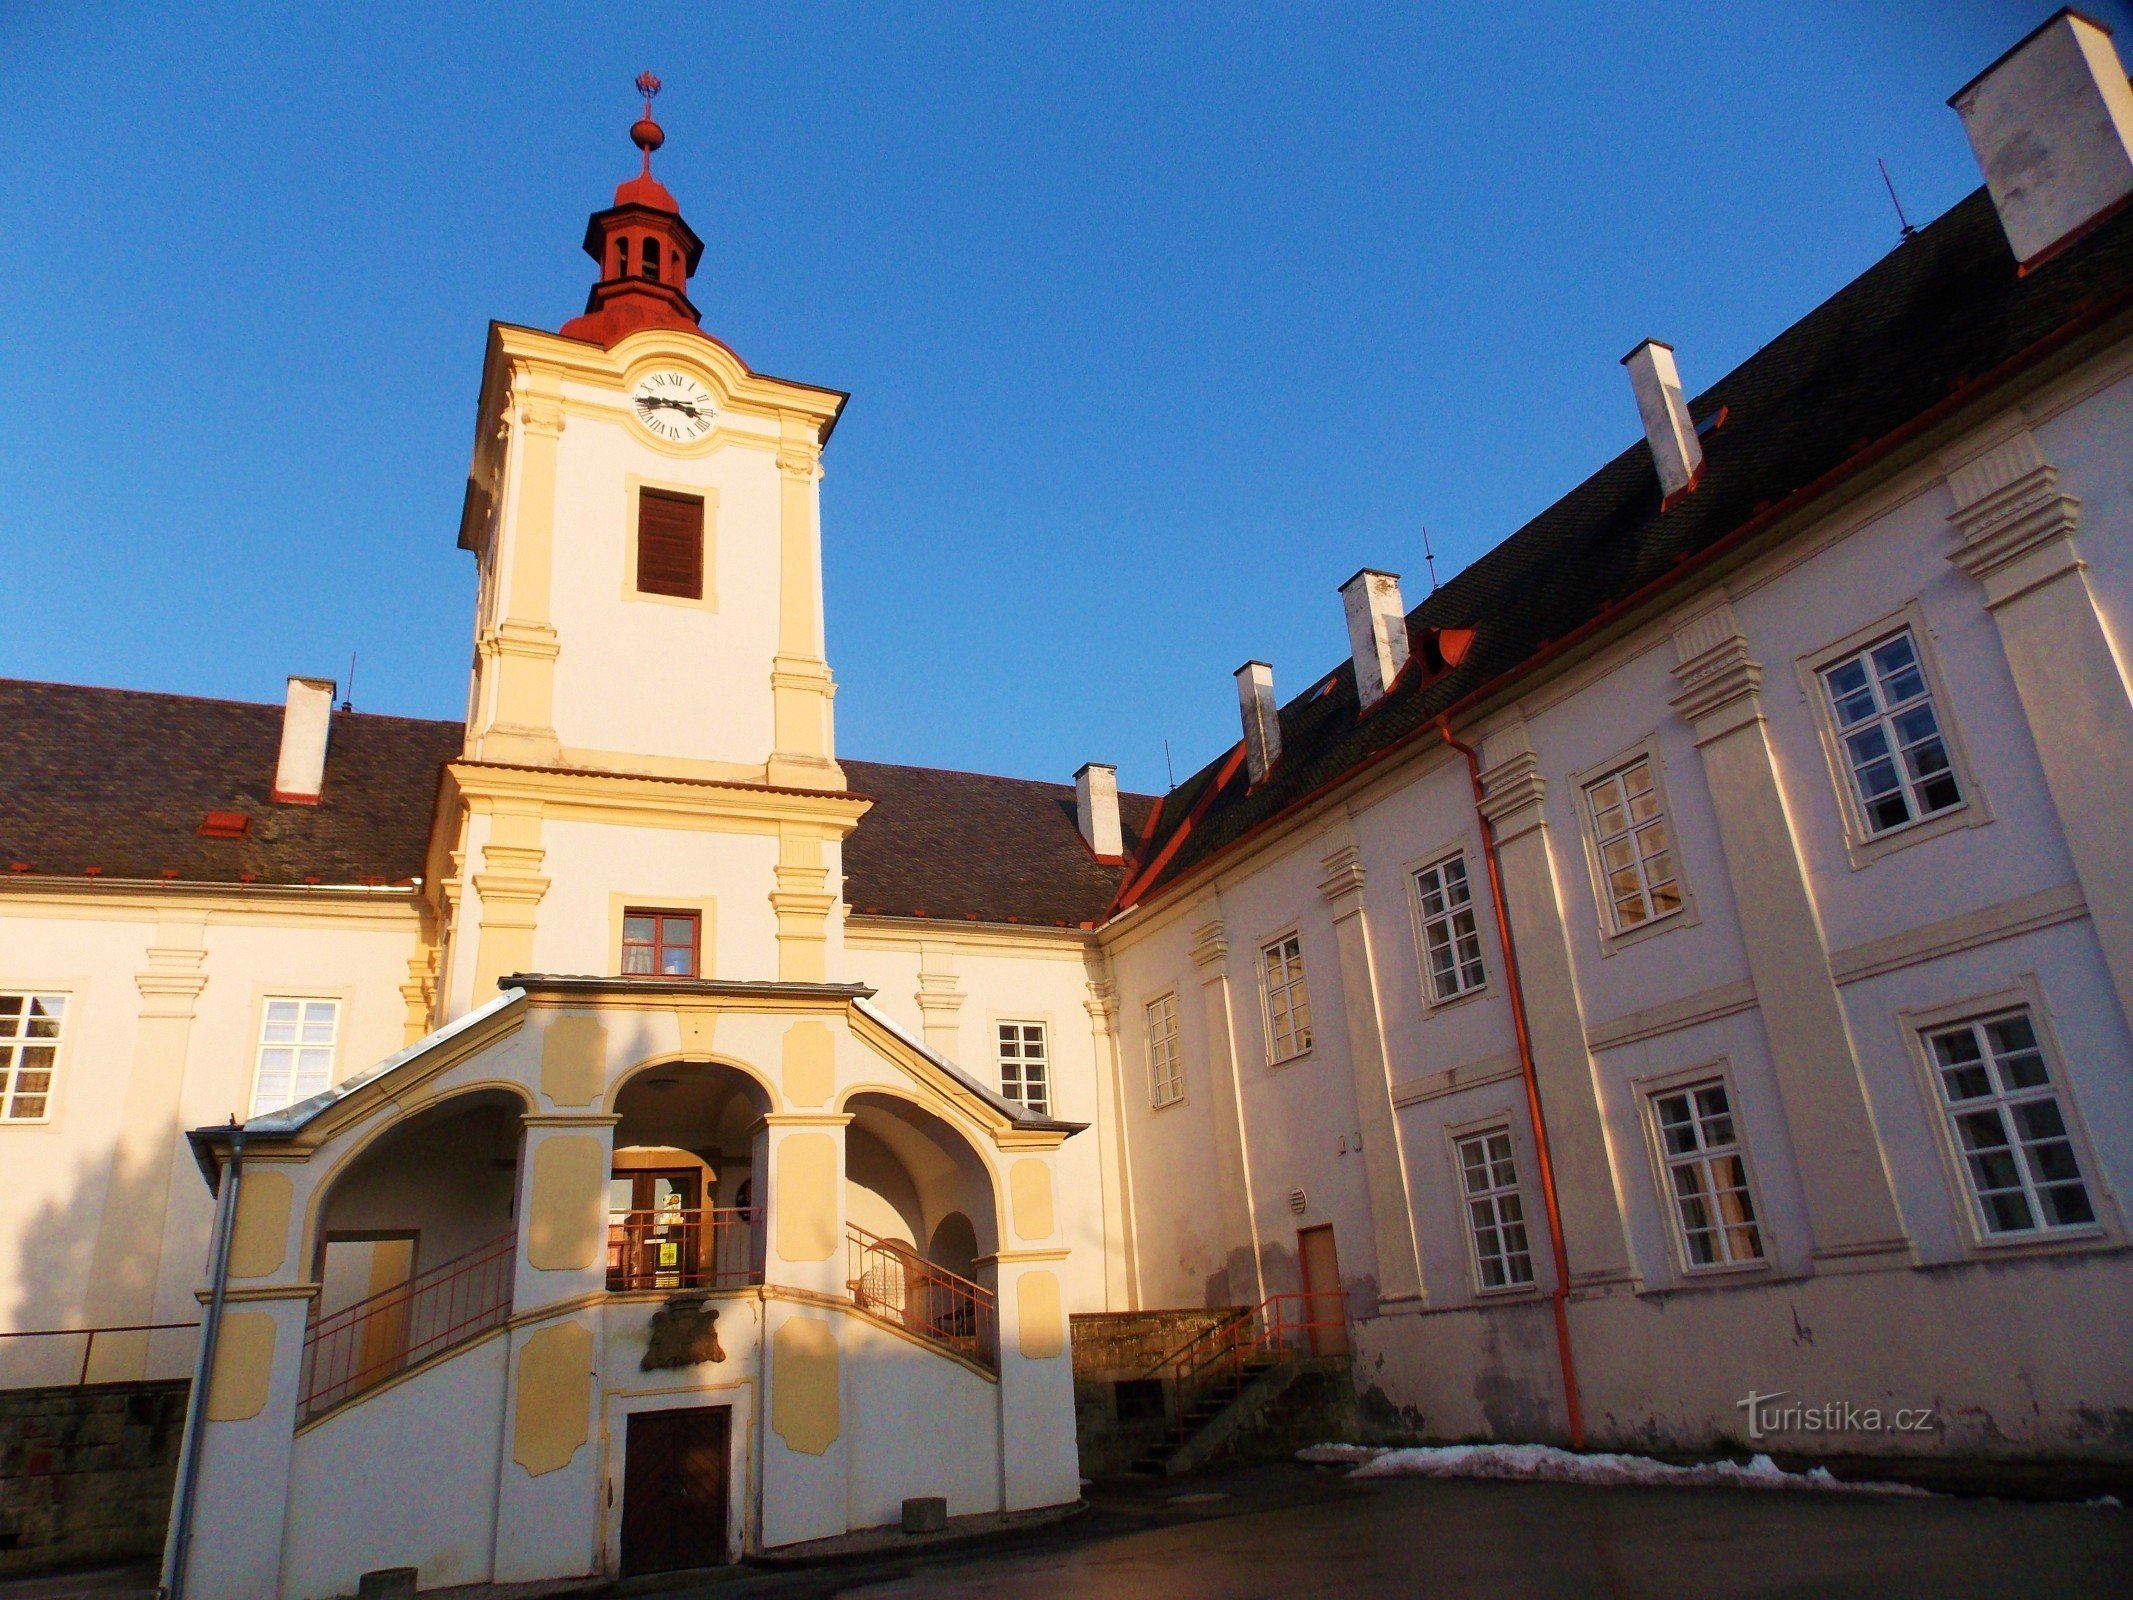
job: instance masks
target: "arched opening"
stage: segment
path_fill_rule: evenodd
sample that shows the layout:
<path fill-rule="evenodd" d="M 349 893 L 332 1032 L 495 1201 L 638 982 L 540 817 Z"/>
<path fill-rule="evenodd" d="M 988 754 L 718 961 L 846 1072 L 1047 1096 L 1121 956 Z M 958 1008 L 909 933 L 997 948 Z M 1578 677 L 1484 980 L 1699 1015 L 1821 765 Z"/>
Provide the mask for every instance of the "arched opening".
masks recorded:
<path fill-rule="evenodd" d="M 613 276 L 617 278 L 628 277 L 630 269 L 630 255 L 629 240 L 627 236 L 619 236 L 616 241 L 616 258 Z"/>
<path fill-rule="evenodd" d="M 977 1249 L 975 1231 L 968 1217 L 959 1212 L 950 1212 L 936 1227 L 926 1253 L 929 1261 L 953 1273 L 974 1279 L 977 1273 Z"/>
<path fill-rule="evenodd" d="M 751 1076 L 715 1062 L 668 1063 L 647 1069 L 624 1085 L 615 1102 L 617 1122 L 609 1199 L 608 1287 L 614 1291 L 736 1287 L 762 1281 L 763 1249 L 753 1181 L 764 1159 L 768 1095 Z"/>
<path fill-rule="evenodd" d="M 642 241 L 641 255 L 642 263 L 642 276 L 649 279 L 658 279 L 661 274 L 661 251 L 659 241 L 655 238 L 648 237 Z"/>
<path fill-rule="evenodd" d="M 427 1106 L 385 1132 L 338 1173 L 321 1199 L 313 1268 L 320 1290 L 305 1343 L 302 1410 L 313 1415 L 500 1323 L 509 1314 L 523 1104 L 503 1090 L 476 1090 Z"/>
<path fill-rule="evenodd" d="M 966 1138 L 942 1118 L 898 1096 L 862 1092 L 851 1097 L 845 1108 L 853 1118 L 846 1130 L 846 1199 L 854 1300 L 861 1308 L 989 1365 L 996 1357 L 993 1297 L 997 1286 L 998 1223 L 990 1168 Z"/>

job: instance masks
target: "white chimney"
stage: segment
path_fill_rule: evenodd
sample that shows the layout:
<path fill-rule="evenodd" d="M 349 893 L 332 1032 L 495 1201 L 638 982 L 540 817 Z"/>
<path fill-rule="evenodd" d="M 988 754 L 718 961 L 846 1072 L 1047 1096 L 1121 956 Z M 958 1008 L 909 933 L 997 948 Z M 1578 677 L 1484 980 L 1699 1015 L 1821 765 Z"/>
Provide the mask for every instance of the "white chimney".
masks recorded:
<path fill-rule="evenodd" d="M 1103 859 L 1122 858 L 1124 854 L 1115 766 L 1091 762 L 1084 765 L 1075 774 L 1077 823 L 1081 834 L 1094 855 Z"/>
<path fill-rule="evenodd" d="M 1341 587 L 1360 703 L 1365 710 L 1380 700 L 1409 658 L 1409 637 L 1397 574 L 1363 568 Z"/>
<path fill-rule="evenodd" d="M 321 795 L 336 683 L 328 680 L 291 676 L 288 680 L 282 736 L 272 795 L 276 802 L 317 805 Z"/>
<path fill-rule="evenodd" d="M 1664 495 L 1670 498 L 1689 487 L 1702 465 L 1703 455 L 1696 429 L 1689 416 L 1671 346 L 1648 338 L 1623 358 L 1622 364 L 1628 369 L 1636 401 Z"/>
<path fill-rule="evenodd" d="M 1251 660 L 1236 670 L 1236 676 L 1246 749 L 1249 783 L 1258 784 L 1278 760 L 1281 752 L 1279 709 L 1274 698 L 1272 668 L 1266 663 Z"/>
<path fill-rule="evenodd" d="M 2133 91 L 2107 28 L 2069 9 L 2060 10 L 1949 100 L 1961 117 L 2016 259 L 2026 266 L 2038 260 L 2133 191 Z"/>

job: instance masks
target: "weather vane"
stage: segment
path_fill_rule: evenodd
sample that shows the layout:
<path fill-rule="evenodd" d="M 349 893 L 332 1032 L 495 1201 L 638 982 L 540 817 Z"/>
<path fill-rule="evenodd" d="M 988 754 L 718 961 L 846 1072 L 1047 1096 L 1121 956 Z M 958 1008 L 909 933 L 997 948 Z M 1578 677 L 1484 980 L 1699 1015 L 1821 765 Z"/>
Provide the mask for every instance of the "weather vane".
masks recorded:
<path fill-rule="evenodd" d="M 643 174 L 650 176 L 651 153 L 664 143 L 663 131 L 652 115 L 652 102 L 662 88 L 661 80 L 649 70 L 645 70 L 635 79 L 635 86 L 645 100 L 643 116 L 631 129 L 632 140 L 643 151 Z"/>

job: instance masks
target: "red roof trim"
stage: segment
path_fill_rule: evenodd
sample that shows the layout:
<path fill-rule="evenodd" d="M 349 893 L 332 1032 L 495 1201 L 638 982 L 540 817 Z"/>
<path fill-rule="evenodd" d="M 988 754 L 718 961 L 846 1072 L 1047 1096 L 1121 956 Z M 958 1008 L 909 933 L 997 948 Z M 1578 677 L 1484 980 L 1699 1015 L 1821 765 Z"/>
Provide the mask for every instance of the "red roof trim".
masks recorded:
<path fill-rule="evenodd" d="M 1413 744 L 1449 728 L 1453 718 L 1573 649 L 1629 611 L 1685 581 L 1802 506 L 1812 502 L 1981 397 L 2133 305 L 2133 286 L 2087 309 L 1981 376 L 1958 384 L 1945 398 L 1861 449 L 1835 467 L 1771 505 L 1649 583 L 1614 602 L 1559 639 L 1549 641 L 1520 662 L 1472 690 L 1441 713 L 1289 802 L 1195 865 L 1175 882 L 1161 886 L 1164 895 L 1197 881 L 1263 834 L 1359 775 L 1404 753 Z M 1217 780 L 1148 869 L 1135 877 L 1114 901 L 1113 914 L 1134 905 L 1235 768 L 1243 749 L 1234 750 Z"/>

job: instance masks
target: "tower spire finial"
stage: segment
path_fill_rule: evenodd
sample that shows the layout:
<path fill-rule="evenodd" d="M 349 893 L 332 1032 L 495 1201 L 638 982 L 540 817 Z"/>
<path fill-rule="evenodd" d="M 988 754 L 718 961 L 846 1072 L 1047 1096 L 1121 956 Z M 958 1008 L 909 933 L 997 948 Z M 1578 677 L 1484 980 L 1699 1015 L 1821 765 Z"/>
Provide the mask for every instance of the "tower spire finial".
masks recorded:
<path fill-rule="evenodd" d="M 640 73 L 635 81 L 635 86 L 644 98 L 643 116 L 631 127 L 631 138 L 643 153 L 642 175 L 649 177 L 651 172 L 651 153 L 664 143 L 664 131 L 652 117 L 652 102 L 662 87 L 661 80 L 647 69 Z"/>

